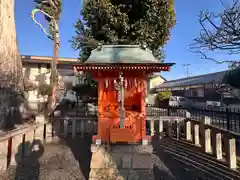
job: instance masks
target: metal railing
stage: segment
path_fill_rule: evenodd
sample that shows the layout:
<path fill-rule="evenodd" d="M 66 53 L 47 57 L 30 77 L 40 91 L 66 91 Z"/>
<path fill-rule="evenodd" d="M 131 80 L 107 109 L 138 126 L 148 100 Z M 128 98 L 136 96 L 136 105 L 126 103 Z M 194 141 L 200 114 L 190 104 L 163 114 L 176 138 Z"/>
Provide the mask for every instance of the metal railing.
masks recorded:
<path fill-rule="evenodd" d="M 218 110 L 207 108 L 196 109 L 194 108 L 181 108 L 175 107 L 161 108 L 157 108 L 153 106 L 147 106 L 147 116 L 151 117 L 152 116 L 170 116 L 185 117 L 187 111 L 191 114 L 191 119 L 194 120 L 198 121 L 203 117 L 207 116 L 211 118 L 211 124 L 218 127 L 231 131 L 235 132 L 240 133 L 240 110 L 238 109 L 234 109 L 232 110 L 227 108 L 226 110 Z"/>

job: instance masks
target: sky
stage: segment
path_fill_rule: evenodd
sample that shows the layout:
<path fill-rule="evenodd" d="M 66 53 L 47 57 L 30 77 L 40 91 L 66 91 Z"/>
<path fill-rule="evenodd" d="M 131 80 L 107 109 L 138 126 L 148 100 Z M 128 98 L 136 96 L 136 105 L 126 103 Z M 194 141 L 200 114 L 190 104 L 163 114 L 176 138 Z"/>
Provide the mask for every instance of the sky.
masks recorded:
<path fill-rule="evenodd" d="M 171 32 L 171 37 L 165 47 L 166 53 L 166 58 L 165 62 L 172 62 L 176 63 L 172 68 L 170 72 L 166 72 L 160 73 L 168 80 L 177 79 L 186 77 L 186 67 L 182 66 L 185 64 L 190 64 L 189 69 L 189 75 L 192 76 L 226 70 L 227 68 L 227 64 L 217 64 L 214 62 L 207 60 L 203 60 L 199 55 L 189 51 L 189 45 L 195 37 L 199 36 L 200 28 L 198 21 L 198 17 L 201 10 L 206 9 L 217 12 L 221 11 L 222 7 L 219 0 L 175 0 L 176 19 L 177 21 L 175 26 Z M 22 55 L 52 56 L 53 52 L 53 43 L 47 38 L 39 27 L 35 25 L 30 16 L 31 12 L 35 5 L 33 0 L 15 0 L 15 16 L 17 35 L 19 50 Z M 72 49 L 69 40 L 75 35 L 75 31 L 73 25 L 80 16 L 80 12 L 82 1 L 80 0 L 63 0 L 63 10 L 60 21 L 60 57 L 65 57 L 78 58 L 78 52 Z M 42 15 L 38 14 L 36 17 L 42 24 L 47 25 Z M 218 59 L 228 58 L 228 56 L 220 54 L 214 54 L 214 57 Z"/>

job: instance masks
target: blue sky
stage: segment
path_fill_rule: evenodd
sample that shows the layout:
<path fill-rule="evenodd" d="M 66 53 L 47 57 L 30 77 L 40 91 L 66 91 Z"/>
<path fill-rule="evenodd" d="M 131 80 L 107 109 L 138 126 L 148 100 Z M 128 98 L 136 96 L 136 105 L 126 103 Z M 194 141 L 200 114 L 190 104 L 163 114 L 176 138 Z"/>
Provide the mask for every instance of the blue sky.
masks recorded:
<path fill-rule="evenodd" d="M 198 36 L 200 29 L 198 22 L 198 16 L 201 9 L 208 9 L 211 11 L 220 11 L 222 7 L 219 0 L 175 0 L 175 5 L 177 22 L 171 33 L 171 37 L 166 46 L 166 62 L 175 62 L 176 64 L 170 72 L 165 72 L 161 74 L 168 80 L 181 78 L 186 76 L 186 68 L 183 67 L 183 64 L 192 64 L 189 68 L 189 75 L 193 76 L 200 74 L 226 70 L 228 65 L 224 64 L 218 65 L 213 62 L 206 60 L 202 60 L 200 56 L 189 51 L 189 45 L 194 37 Z M 30 14 L 34 6 L 33 0 L 16 0 L 15 9 L 15 13 L 17 33 L 18 42 L 20 53 L 26 55 L 52 56 L 53 50 L 53 45 L 51 41 L 47 39 L 39 27 L 36 26 L 31 19 Z M 80 9 L 82 4 L 82 0 L 63 0 L 63 11 L 61 15 L 60 26 L 60 39 L 61 43 L 60 52 L 60 57 L 78 57 L 78 52 L 74 51 L 68 41 L 74 36 L 74 30 L 73 25 L 80 16 Z M 37 19 L 44 24 L 44 19 L 41 15 L 37 15 Z M 213 55 L 220 59 L 224 57 L 218 54 Z"/>

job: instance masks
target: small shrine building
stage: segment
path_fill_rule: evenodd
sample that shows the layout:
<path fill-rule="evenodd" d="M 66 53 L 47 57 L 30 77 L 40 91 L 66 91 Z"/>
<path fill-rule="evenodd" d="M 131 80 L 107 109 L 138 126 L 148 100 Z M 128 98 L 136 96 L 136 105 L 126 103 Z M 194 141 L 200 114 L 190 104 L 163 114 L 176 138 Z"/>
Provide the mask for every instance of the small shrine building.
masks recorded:
<path fill-rule="evenodd" d="M 169 71 L 171 66 L 175 63 L 162 63 L 154 57 L 151 51 L 145 45 L 100 45 L 99 47 L 92 51 L 90 56 L 86 62 L 82 64 L 77 64 L 73 66 L 76 71 L 84 71 L 90 73 L 93 79 L 98 82 L 98 128 L 97 135 L 93 137 L 93 142 L 98 141 L 98 143 L 116 143 L 120 142 L 131 143 L 136 143 L 140 142 L 146 138 L 146 109 L 145 105 L 147 82 L 146 80 L 151 73 L 163 71 Z"/>

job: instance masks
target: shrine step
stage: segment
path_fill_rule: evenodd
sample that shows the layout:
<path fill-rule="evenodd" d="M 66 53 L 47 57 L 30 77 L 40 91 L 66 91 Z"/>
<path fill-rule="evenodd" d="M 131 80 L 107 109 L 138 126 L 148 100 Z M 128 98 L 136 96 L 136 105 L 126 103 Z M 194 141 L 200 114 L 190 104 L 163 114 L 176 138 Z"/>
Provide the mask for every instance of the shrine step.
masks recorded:
<path fill-rule="evenodd" d="M 151 155 L 153 150 L 152 145 L 98 145 L 92 144 L 91 148 L 92 154 L 91 162 L 90 167 L 91 169 L 89 177 L 89 180 L 98 180 L 102 179 L 115 180 L 154 180 L 153 170 L 154 160 Z"/>

